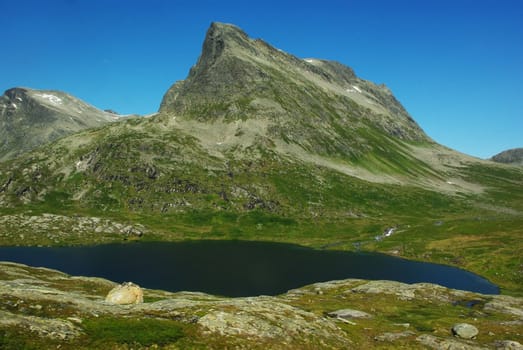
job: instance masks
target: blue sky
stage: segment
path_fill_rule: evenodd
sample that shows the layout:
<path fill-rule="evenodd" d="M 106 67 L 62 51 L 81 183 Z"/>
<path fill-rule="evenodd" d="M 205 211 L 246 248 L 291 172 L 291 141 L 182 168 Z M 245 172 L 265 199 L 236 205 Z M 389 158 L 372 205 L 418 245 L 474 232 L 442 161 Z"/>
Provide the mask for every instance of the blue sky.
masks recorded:
<path fill-rule="evenodd" d="M 0 91 L 17 86 L 66 91 L 102 109 L 111 108 L 123 114 L 132 113 L 148 114 L 157 110 L 164 93 L 172 83 L 185 77 L 199 55 L 206 30 L 212 21 L 235 23 L 253 37 L 260 38 L 281 49 L 302 58 L 311 57 L 337 60 L 353 68 L 360 77 L 379 83 L 385 83 L 427 133 L 438 142 L 468 154 L 485 158 L 505 149 L 523 146 L 523 0 L 380 0 L 266 1 L 70 0 L 28 0 L 21 2 L 0 0 L 0 41 Z"/>

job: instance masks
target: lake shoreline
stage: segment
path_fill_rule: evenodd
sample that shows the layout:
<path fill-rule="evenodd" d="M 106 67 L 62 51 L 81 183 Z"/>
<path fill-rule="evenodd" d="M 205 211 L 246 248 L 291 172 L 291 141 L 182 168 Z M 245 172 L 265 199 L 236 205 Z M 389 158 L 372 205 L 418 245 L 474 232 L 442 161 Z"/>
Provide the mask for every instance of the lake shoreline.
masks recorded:
<path fill-rule="evenodd" d="M 179 242 L 134 242 L 130 243 L 67 247 L 0 247 L 0 260 L 5 260 L 6 256 L 20 263 L 36 264 L 60 270 L 72 274 L 97 276 L 119 281 L 131 280 L 140 282 L 141 277 L 149 288 L 164 289 L 172 291 L 187 290 L 184 286 L 159 284 L 140 275 L 139 270 L 148 275 L 154 272 L 161 279 L 185 279 L 189 290 L 232 296 L 244 296 L 265 294 L 274 295 L 308 284 L 340 279 L 353 278 L 376 280 L 394 280 L 405 283 L 416 283 L 421 282 L 441 284 L 446 287 L 490 294 L 498 294 L 501 289 L 483 277 L 466 270 L 446 265 L 416 261 L 380 253 L 366 251 L 322 250 L 294 244 L 259 241 L 227 240 L 186 240 Z M 222 281 L 214 281 L 219 286 L 215 289 L 191 277 L 191 275 L 207 276 L 212 279 L 221 274 L 227 277 Z M 227 284 L 239 283 L 240 287 L 233 287 L 228 290 Z M 173 269 L 177 269 L 171 275 L 162 270 Z M 45 255 L 41 261 L 36 258 L 38 254 Z M 114 264 L 124 264 L 123 268 L 115 268 Z M 138 279 L 133 275 L 128 272 L 133 271 L 138 275 Z M 476 286 L 471 290 L 466 283 Z M 52 264 L 46 263 L 45 259 L 51 259 Z M 140 260 L 144 266 L 139 265 L 135 260 Z M 130 255 L 134 261 L 127 260 Z M 278 275 L 272 278 L 271 273 Z"/>

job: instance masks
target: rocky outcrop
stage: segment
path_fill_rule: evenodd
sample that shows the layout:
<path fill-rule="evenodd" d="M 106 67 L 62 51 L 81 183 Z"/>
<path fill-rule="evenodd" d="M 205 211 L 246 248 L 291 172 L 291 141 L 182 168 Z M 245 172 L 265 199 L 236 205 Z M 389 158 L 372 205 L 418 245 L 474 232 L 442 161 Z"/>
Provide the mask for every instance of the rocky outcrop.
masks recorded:
<path fill-rule="evenodd" d="M 203 327 L 206 333 L 219 335 L 248 337 L 254 339 L 274 339 L 290 343 L 306 335 L 317 340 L 328 339 L 332 343 L 346 346 L 350 343 L 340 332 L 337 326 L 331 321 L 315 314 L 280 302 L 277 298 L 267 297 L 259 297 L 255 298 L 235 299 L 213 304 L 214 308 L 198 320 L 197 324 Z"/>
<path fill-rule="evenodd" d="M 78 337 L 82 331 L 69 320 L 53 319 L 8 313 L 0 310 L 0 329 L 4 327 L 25 325 L 31 333 L 34 333 L 38 336 L 61 340 L 66 340 Z"/>
<path fill-rule="evenodd" d="M 137 224 L 125 224 L 106 219 L 96 217 L 74 216 L 68 216 L 44 213 L 40 215 L 27 215 L 21 214 L 0 216 L 0 227 L 5 228 L 0 233 L 0 240 L 4 240 L 6 244 L 10 244 L 9 240 L 16 240 L 16 245 L 35 245 L 35 240 L 39 240 L 39 244 L 45 243 L 54 244 L 66 241 L 85 240 L 93 237 L 95 242 L 97 237 L 103 237 L 107 235 L 114 235 L 125 239 L 138 238 L 144 235 L 147 231 L 143 225 Z"/>
<path fill-rule="evenodd" d="M 520 343 L 516 341 L 507 340 L 503 340 L 501 341 L 496 341 L 494 345 L 495 345 L 496 349 L 501 350 L 523 350 L 523 345 Z"/>
<path fill-rule="evenodd" d="M 49 342 L 66 341 L 72 346 L 89 342 L 93 325 L 106 320 L 112 325 L 129 320 L 154 320 L 181 325 L 187 331 L 182 344 L 170 344 L 171 347 L 245 348 L 260 347 L 280 349 L 312 348 L 317 349 L 362 348 L 383 347 L 447 349 L 518 349 L 521 341 L 521 317 L 515 316 L 514 309 L 523 310 L 522 298 L 485 295 L 453 290 L 429 284 L 409 285 L 386 281 L 347 280 L 319 283 L 290 291 L 280 296 L 265 296 L 242 298 L 227 298 L 192 292 L 171 293 L 163 291 L 143 289 L 143 294 L 133 300 L 144 298 L 144 303 L 114 304 L 106 301 L 106 295 L 115 295 L 122 290 L 132 290 L 137 286 L 130 284 L 119 285 L 101 278 L 74 277 L 52 270 L 12 263 L 2 262 L 0 266 L 0 333 L 7 332 L 21 341 L 29 338 L 42 348 L 49 348 Z M 448 326 L 449 320 L 458 323 L 473 323 L 482 331 L 475 339 L 454 338 Z M 466 308 L 455 301 L 464 299 L 482 301 Z M 138 332 L 147 332 L 147 338 L 158 336 L 152 331 L 138 327 Z M 409 287 L 412 292 L 407 299 L 399 298 Z M 486 300 L 499 306 L 496 310 L 487 308 Z M 500 307 L 510 305 L 510 309 Z"/>
<path fill-rule="evenodd" d="M 523 309 L 520 304 L 521 300 L 520 298 L 511 297 L 511 296 L 500 295 L 493 299 L 487 302 L 484 307 L 485 310 L 491 312 L 499 312 L 512 315 L 512 316 L 523 320 Z"/>
<path fill-rule="evenodd" d="M 131 282 L 125 282 L 122 284 L 117 286 L 110 291 L 106 296 L 105 301 L 109 303 L 122 305 L 131 304 L 138 304 L 143 303 L 143 290 L 137 285 Z"/>
<path fill-rule="evenodd" d="M 453 339 L 438 337 L 428 334 L 424 334 L 417 337 L 416 341 L 425 346 L 431 349 L 440 350 L 450 350 L 448 349 L 457 350 L 487 350 L 490 348 L 473 343 L 469 343 Z"/>
<path fill-rule="evenodd" d="M 374 338 L 376 341 L 385 342 L 393 342 L 399 339 L 407 337 L 410 337 L 416 334 L 415 332 L 411 331 L 404 331 L 402 332 L 387 332 L 379 335 Z"/>

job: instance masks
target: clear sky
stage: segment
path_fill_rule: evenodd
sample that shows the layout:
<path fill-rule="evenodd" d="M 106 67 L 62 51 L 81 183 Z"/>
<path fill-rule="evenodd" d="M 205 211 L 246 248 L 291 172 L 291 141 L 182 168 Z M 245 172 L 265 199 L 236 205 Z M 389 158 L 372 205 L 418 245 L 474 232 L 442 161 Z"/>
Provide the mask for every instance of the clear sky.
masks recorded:
<path fill-rule="evenodd" d="M 212 21 L 232 23 L 242 28 L 252 37 L 260 38 L 281 49 L 302 58 L 311 57 L 333 59 L 352 67 L 361 78 L 386 84 L 430 137 L 447 146 L 484 159 L 508 148 L 523 147 L 523 0 L 357 0 L 279 1 L 141 0 L 0 0 L 0 91 L 17 86 L 65 91 L 103 109 L 113 109 L 122 114 L 134 113 L 145 114 L 157 111 L 163 94 L 171 84 L 186 77 L 190 68 L 197 60 L 206 31 Z"/>

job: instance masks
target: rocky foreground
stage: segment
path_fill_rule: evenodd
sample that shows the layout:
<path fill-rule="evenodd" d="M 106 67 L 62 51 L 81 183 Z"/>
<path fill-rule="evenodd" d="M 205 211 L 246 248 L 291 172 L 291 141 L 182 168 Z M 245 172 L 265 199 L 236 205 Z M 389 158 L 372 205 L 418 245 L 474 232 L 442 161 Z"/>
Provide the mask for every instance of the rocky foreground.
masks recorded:
<path fill-rule="evenodd" d="M 320 283 L 293 290 L 276 297 L 265 296 L 242 298 L 227 298 L 198 293 L 181 292 L 177 293 L 144 289 L 143 303 L 120 305 L 106 301 L 106 295 L 118 284 L 104 279 L 72 276 L 53 270 L 6 262 L 0 264 L 0 349 L 38 348 L 57 348 L 64 349 L 97 348 L 133 349 L 140 348 L 297 348 L 301 349 L 342 348 L 477 349 L 523 349 L 523 298 L 498 295 L 485 295 L 450 289 L 431 284 L 406 284 L 388 281 L 369 281 L 353 279 Z"/>

